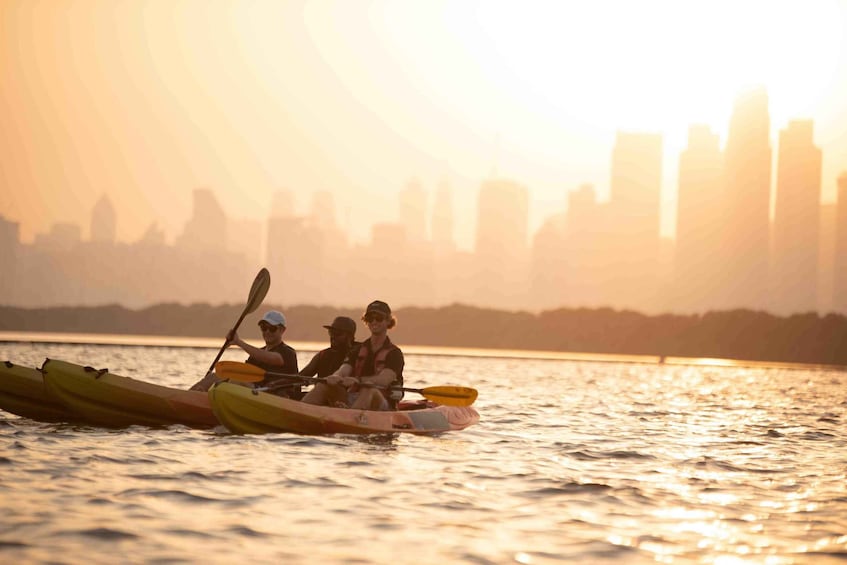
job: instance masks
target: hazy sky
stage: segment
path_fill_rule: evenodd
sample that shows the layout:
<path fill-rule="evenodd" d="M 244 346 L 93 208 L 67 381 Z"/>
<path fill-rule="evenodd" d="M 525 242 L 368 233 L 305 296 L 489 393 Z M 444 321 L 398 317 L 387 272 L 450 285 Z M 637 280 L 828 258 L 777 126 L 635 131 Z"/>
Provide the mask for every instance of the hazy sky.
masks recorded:
<path fill-rule="evenodd" d="M 835 178 L 847 165 L 847 2 L 818 0 L 596 1 L 457 1 L 95 0 L 1 0 L 0 5 L 0 214 L 19 223 L 25 242 L 57 220 L 80 223 L 86 238 L 91 209 L 102 193 L 110 195 L 118 211 L 118 239 L 134 242 L 156 220 L 172 241 L 190 215 L 192 189 L 211 186 L 231 218 L 265 219 L 274 190 L 294 190 L 297 210 L 305 213 L 315 189 L 334 192 L 341 222 L 358 241 L 365 241 L 371 223 L 397 219 L 397 192 L 413 177 L 431 191 L 445 178 L 454 188 L 459 244 L 467 249 L 471 243 L 478 183 L 495 171 L 530 187 L 533 229 L 549 214 L 564 209 L 565 192 L 590 181 L 604 198 L 608 191 L 610 157 L 616 129 L 652 131 L 665 134 L 664 234 L 673 235 L 677 161 L 691 122 L 709 123 L 724 139 L 734 97 L 745 86 L 764 83 L 770 96 L 773 140 L 791 117 L 814 118 L 816 143 L 824 150 L 823 201 L 835 199 Z"/>

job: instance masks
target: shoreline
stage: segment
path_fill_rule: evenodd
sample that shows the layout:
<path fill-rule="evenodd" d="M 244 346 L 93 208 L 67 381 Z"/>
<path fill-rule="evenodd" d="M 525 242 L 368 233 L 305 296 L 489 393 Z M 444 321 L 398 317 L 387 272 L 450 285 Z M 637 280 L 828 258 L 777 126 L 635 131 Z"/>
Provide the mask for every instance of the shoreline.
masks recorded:
<path fill-rule="evenodd" d="M 714 358 L 697 358 L 650 355 L 614 354 L 536 350 L 474 348 L 462 347 L 413 345 L 404 344 L 402 348 L 408 355 L 426 355 L 456 357 L 479 357 L 608 363 L 628 363 L 682 365 L 708 367 L 742 367 L 799 370 L 847 371 L 847 366 L 837 365 L 758 361 Z M 106 345 L 140 347 L 206 348 L 219 349 L 223 344 L 220 338 L 129 334 L 114 334 L 13 331 L 0 331 L 0 343 L 62 344 L 77 345 Z M 286 341 L 299 351 L 315 352 L 327 347 L 326 342 L 301 341 Z"/>

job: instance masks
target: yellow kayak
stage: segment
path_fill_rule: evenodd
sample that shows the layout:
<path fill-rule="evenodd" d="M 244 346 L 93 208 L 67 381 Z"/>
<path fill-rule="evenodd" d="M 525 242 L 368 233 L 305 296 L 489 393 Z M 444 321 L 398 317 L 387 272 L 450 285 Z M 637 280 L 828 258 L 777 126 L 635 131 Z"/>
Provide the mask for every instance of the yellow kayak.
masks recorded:
<path fill-rule="evenodd" d="M 289 432 L 314 435 L 323 434 L 370 434 L 395 433 L 432 434 L 463 429 L 479 421 L 479 414 L 471 407 L 443 406 L 423 401 L 401 402 L 397 411 L 371 411 L 311 405 L 228 382 L 221 382 L 210 389 L 208 393 L 214 413 L 222 424 L 233 433 L 246 434 Z"/>
<path fill-rule="evenodd" d="M 0 409 L 24 417 L 44 422 L 52 422 L 71 421 L 78 419 L 69 411 L 54 397 L 48 391 L 45 386 L 41 371 L 34 368 L 17 365 L 8 360 L 0 365 Z"/>
<path fill-rule="evenodd" d="M 97 369 L 57 360 L 47 359 L 42 368 L 45 385 L 50 393 L 69 410 L 86 422 L 109 427 L 123 427 L 133 425 L 162 426 L 173 424 L 182 424 L 194 427 L 211 427 L 218 424 L 209 404 L 209 398 L 205 392 L 180 390 L 113 374 L 106 369 Z"/>

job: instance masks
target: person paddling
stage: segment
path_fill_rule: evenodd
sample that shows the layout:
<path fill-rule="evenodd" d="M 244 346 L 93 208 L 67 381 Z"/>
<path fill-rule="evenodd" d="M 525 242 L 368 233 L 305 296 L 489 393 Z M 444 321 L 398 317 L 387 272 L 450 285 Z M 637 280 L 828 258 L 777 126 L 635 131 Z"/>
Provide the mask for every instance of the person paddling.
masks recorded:
<path fill-rule="evenodd" d="M 362 343 L 352 347 L 342 365 L 326 378 L 325 382 L 316 384 L 313 390 L 306 394 L 302 400 L 309 404 L 344 406 L 356 409 L 373 410 L 391 410 L 396 408 L 396 403 L 402 396 L 402 391 L 393 393 L 387 389 L 392 386 L 403 386 L 404 357 L 402 351 L 389 340 L 387 330 L 396 326 L 396 319 L 387 303 L 377 300 L 368 305 L 362 318 L 372 335 Z"/>
<path fill-rule="evenodd" d="M 278 311 L 272 310 L 267 312 L 258 323 L 265 345 L 261 348 L 251 345 L 240 338 L 237 331 L 232 330 L 226 335 L 227 345 L 236 345 L 245 351 L 249 356 L 246 362 L 259 367 L 267 371 L 293 373 L 298 373 L 298 364 L 295 350 L 283 341 L 283 335 L 286 330 L 286 320 L 284 314 Z M 206 391 L 219 379 L 212 372 L 190 388 L 190 390 Z M 274 392 L 279 395 L 299 399 L 302 394 L 300 384 L 295 386 L 282 388 Z M 255 386 L 263 386 L 265 382 L 259 382 Z"/>

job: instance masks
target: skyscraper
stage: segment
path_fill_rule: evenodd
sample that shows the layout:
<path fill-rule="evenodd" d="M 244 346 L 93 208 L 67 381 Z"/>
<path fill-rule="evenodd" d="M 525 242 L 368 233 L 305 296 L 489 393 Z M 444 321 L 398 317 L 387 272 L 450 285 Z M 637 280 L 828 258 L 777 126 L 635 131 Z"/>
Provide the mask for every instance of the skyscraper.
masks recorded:
<path fill-rule="evenodd" d="M 92 210 L 90 230 L 90 238 L 92 242 L 111 244 L 115 243 L 116 235 L 116 214 L 110 199 L 104 194 L 97 202 Z"/>
<path fill-rule="evenodd" d="M 722 206 L 724 219 L 724 232 L 722 254 L 716 258 L 722 272 L 721 291 L 721 306 L 728 308 L 743 308 L 764 309 L 769 305 L 768 293 L 771 165 L 770 125 L 767 93 L 762 87 L 741 94 L 736 100 L 731 118 L 725 151 Z"/>
<path fill-rule="evenodd" d="M 478 198 L 478 212 L 475 243 L 475 252 L 482 258 L 494 259 L 500 261 L 506 261 L 525 257 L 527 252 L 529 195 L 526 187 L 513 181 L 502 179 L 492 179 L 482 183 Z"/>
<path fill-rule="evenodd" d="M 175 243 L 176 247 L 192 251 L 209 252 L 227 250 L 227 217 L 211 189 L 194 189 L 193 194 L 193 208 L 191 217 L 185 226 L 183 233 L 178 237 Z"/>
<path fill-rule="evenodd" d="M 662 138 L 660 134 L 618 132 L 612 155 L 609 211 L 611 215 L 611 244 L 605 258 L 617 270 L 616 283 L 611 289 L 610 300 L 615 299 L 620 306 L 636 308 L 641 310 L 654 308 L 660 295 L 658 286 L 660 214 L 660 198 L 662 171 Z"/>
<path fill-rule="evenodd" d="M 660 201 L 662 158 L 662 138 L 660 134 L 624 132 L 618 131 L 612 155 L 610 197 L 613 211 L 616 215 L 616 230 L 621 240 L 630 240 L 634 238 L 641 244 L 658 245 L 660 226 Z"/>
<path fill-rule="evenodd" d="M 847 314 L 847 170 L 838 177 L 837 218 L 834 270 L 833 299 L 833 310 L 843 314 Z"/>
<path fill-rule="evenodd" d="M 719 205 L 721 193 L 722 155 L 719 145 L 719 136 L 703 125 L 692 125 L 689 129 L 687 148 L 680 154 L 676 238 L 673 283 L 673 308 L 685 312 L 706 310 L 716 305 L 718 285 L 717 276 L 720 270 L 714 259 L 720 248 L 721 226 Z"/>
<path fill-rule="evenodd" d="M 6 304 L 13 304 L 15 298 L 17 265 L 20 242 L 19 229 L 19 224 L 6 219 L 0 214 L 0 265 L 4 265 L 0 270 L 0 294 Z"/>
<path fill-rule="evenodd" d="M 491 179 L 482 183 L 478 198 L 478 209 L 475 244 L 476 270 L 474 286 L 474 295 L 481 305 L 505 307 L 517 307 L 524 303 L 527 290 L 529 260 L 528 251 L 528 225 L 529 193 L 525 186 L 513 181 L 504 179 Z"/>
<path fill-rule="evenodd" d="M 805 121 L 792 121 L 780 133 L 779 140 L 773 237 L 773 253 L 771 274 L 771 311 L 782 314 L 815 311 L 817 307 L 818 249 L 820 226 L 820 210 L 822 153 L 813 143 L 813 122 Z"/>

